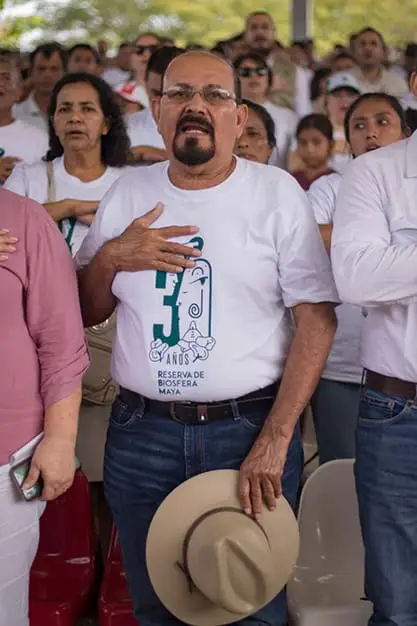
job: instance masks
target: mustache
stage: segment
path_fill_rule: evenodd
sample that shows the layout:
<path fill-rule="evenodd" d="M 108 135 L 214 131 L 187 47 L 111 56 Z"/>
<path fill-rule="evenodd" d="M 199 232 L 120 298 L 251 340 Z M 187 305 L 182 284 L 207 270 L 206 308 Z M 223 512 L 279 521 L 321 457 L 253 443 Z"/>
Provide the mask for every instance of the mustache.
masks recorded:
<path fill-rule="evenodd" d="M 181 117 L 177 124 L 176 131 L 177 136 L 183 129 L 183 128 L 189 124 L 196 124 L 201 127 L 201 129 L 205 131 L 213 138 L 214 136 L 214 129 L 211 123 L 207 119 L 202 116 L 194 114 L 188 113 Z"/>

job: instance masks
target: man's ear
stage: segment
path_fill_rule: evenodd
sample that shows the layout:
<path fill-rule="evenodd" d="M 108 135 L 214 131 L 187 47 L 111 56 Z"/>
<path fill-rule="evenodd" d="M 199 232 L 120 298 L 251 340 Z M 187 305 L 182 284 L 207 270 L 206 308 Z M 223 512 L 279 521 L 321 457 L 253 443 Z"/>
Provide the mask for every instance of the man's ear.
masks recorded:
<path fill-rule="evenodd" d="M 413 72 L 412 72 L 409 80 L 409 84 L 410 90 L 416 98 L 417 96 L 417 72 L 415 71 Z"/>
<path fill-rule="evenodd" d="M 159 97 L 153 97 L 151 103 L 151 111 L 159 131 L 160 110 L 161 106 L 161 98 Z"/>

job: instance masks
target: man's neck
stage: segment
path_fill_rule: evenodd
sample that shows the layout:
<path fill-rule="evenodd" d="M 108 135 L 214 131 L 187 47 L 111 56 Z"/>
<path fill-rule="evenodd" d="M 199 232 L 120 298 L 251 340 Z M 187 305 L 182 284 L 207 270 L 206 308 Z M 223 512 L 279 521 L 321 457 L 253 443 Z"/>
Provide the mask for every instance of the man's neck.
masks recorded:
<path fill-rule="evenodd" d="M 100 147 L 87 153 L 82 153 L 78 151 L 67 151 L 64 155 L 64 162 L 65 170 L 71 175 L 79 179 L 83 182 L 89 182 L 95 180 L 104 174 L 106 167 L 101 161 Z"/>
<path fill-rule="evenodd" d="M 0 127 L 4 127 L 8 126 L 13 123 L 14 120 L 12 112 L 12 108 L 9 109 L 1 110 L 0 111 Z"/>
<path fill-rule="evenodd" d="M 34 101 L 37 106 L 42 114 L 47 115 L 49 105 L 51 96 L 51 94 L 49 93 L 35 91 L 32 93 L 33 99 Z"/>
<path fill-rule="evenodd" d="M 362 67 L 361 70 L 363 75 L 367 82 L 372 83 L 377 83 L 379 80 L 381 76 L 383 71 L 383 67 L 379 65 L 378 66 L 366 67 Z"/>
<path fill-rule="evenodd" d="M 225 181 L 232 173 L 236 166 L 236 159 L 232 156 L 230 160 L 226 163 L 218 164 L 215 165 L 210 163 L 199 166 L 186 166 L 175 160 L 171 160 L 168 171 L 169 178 L 173 185 L 181 189 L 190 190 L 201 190 L 214 187 Z"/>

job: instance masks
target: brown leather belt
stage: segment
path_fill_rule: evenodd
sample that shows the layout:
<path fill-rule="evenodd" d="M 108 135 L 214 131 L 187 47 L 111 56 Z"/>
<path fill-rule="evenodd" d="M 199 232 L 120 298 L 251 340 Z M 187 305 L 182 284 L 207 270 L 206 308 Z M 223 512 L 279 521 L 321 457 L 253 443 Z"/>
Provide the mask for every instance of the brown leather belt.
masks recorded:
<path fill-rule="evenodd" d="M 404 381 L 393 377 L 389 377 L 369 370 L 366 370 L 365 374 L 364 387 L 380 393 L 384 393 L 388 395 L 397 396 L 411 400 L 416 399 L 417 393 L 417 384 L 408 381 Z"/>
<path fill-rule="evenodd" d="M 145 406 L 145 410 L 161 415 L 165 415 L 183 424 L 202 424 L 220 420 L 232 418 L 236 416 L 236 409 L 241 411 L 248 410 L 249 406 L 252 410 L 258 410 L 268 413 L 272 406 L 278 390 L 279 383 L 275 383 L 266 387 L 232 400 L 228 400 L 217 402 L 205 403 L 160 401 L 146 398 L 135 392 L 124 388 L 120 388 L 120 399 L 127 404 L 137 406 L 144 402 Z"/>

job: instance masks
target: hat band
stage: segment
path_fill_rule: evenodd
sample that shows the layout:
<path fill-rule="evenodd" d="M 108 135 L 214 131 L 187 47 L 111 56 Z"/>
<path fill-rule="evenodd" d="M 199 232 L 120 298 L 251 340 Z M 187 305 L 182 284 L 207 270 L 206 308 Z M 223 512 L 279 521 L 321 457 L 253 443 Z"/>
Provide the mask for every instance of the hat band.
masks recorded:
<path fill-rule="evenodd" d="M 199 525 L 208 518 L 218 513 L 229 512 L 235 513 L 249 517 L 241 509 L 234 507 L 222 507 L 210 510 L 203 514 L 195 520 L 188 530 L 184 539 L 182 550 L 182 563 L 178 562 L 177 563 L 187 580 L 190 595 L 191 594 L 195 586 L 190 573 L 188 565 L 188 550 L 192 535 Z M 269 546 L 270 546 L 269 538 L 262 525 L 258 521 L 253 518 L 250 519 L 259 527 L 266 539 Z"/>

